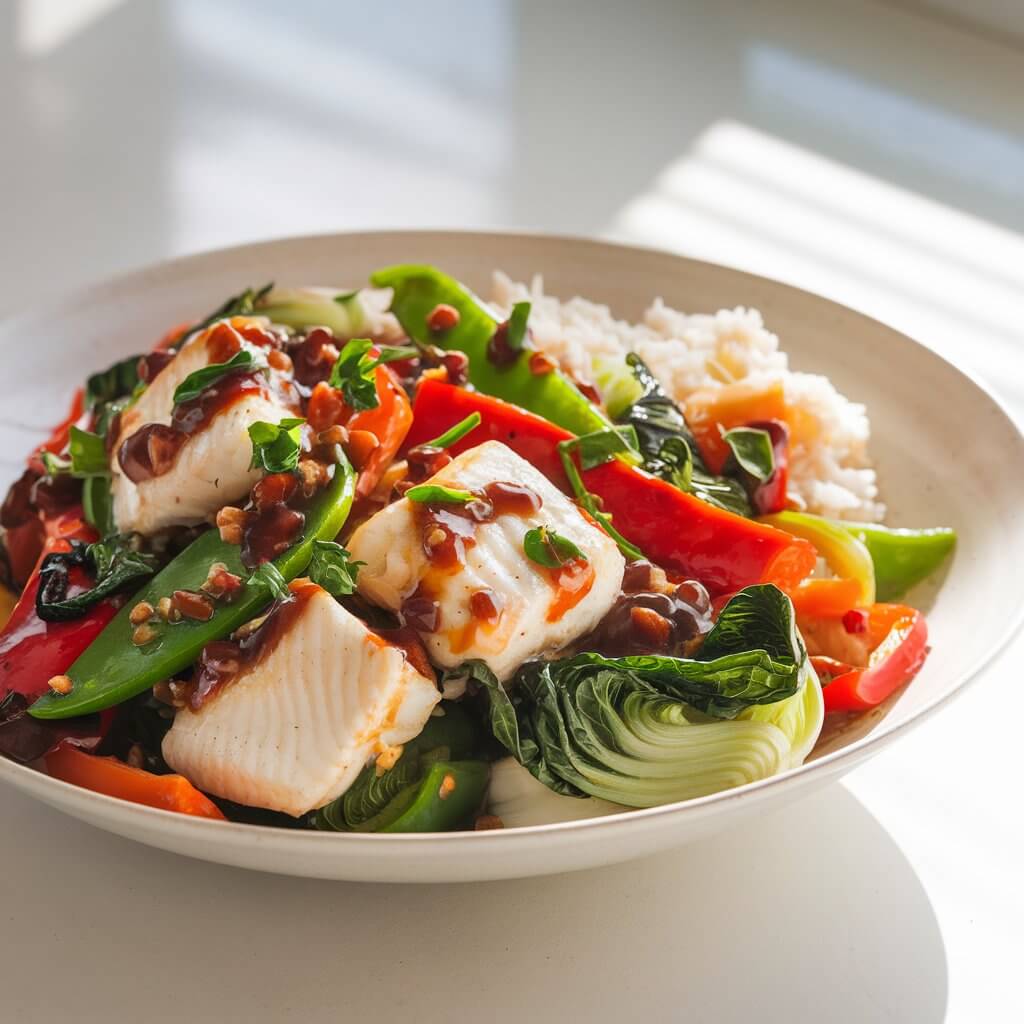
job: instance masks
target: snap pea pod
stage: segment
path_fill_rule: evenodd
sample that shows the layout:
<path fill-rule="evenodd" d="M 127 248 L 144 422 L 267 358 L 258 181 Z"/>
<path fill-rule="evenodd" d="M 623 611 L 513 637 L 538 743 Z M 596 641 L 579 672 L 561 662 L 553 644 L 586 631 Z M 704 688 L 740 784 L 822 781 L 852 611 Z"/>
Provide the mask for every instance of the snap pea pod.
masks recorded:
<path fill-rule="evenodd" d="M 370 276 L 373 286 L 393 288 L 394 293 L 391 309 L 410 338 L 423 345 L 432 345 L 449 350 L 459 350 L 469 356 L 469 380 L 480 391 L 519 405 L 576 434 L 607 429 L 611 424 L 597 406 L 587 399 L 571 380 L 557 369 L 535 374 L 530 367 L 531 352 L 524 350 L 508 365 L 498 366 L 488 358 L 488 345 L 500 323 L 491 310 L 476 296 L 454 279 L 429 266 L 400 265 L 382 269 Z M 437 305 L 450 305 L 459 312 L 459 322 L 449 329 L 435 332 L 428 327 L 427 319 Z"/>
<path fill-rule="evenodd" d="M 140 647 L 132 643 L 133 624 L 128 620 L 134 606 L 143 600 L 155 606 L 160 598 L 172 595 L 175 590 L 198 590 L 205 581 L 212 563 L 222 562 L 230 572 L 246 577 L 249 573 L 241 564 L 239 546 L 224 542 L 214 528 L 197 538 L 128 602 L 66 672 L 73 684 L 68 695 L 46 694 L 30 707 L 30 714 L 40 719 L 61 719 L 90 713 L 117 705 L 193 664 L 206 643 L 226 636 L 259 613 L 273 598 L 266 584 L 260 581 L 245 584 L 242 593 L 233 603 L 217 605 L 212 618 L 205 622 L 187 620 L 155 626 L 156 638 Z M 355 474 L 346 459 L 338 464 L 331 482 L 307 510 L 303 533 L 299 540 L 273 562 L 286 581 L 297 577 L 309 564 L 315 539 L 334 539 L 347 518 L 355 491 Z"/>
<path fill-rule="evenodd" d="M 956 532 L 949 528 L 905 529 L 889 528 L 876 524 L 853 522 L 837 523 L 866 547 L 872 559 L 878 600 L 888 602 L 900 597 L 914 585 L 923 580 L 938 568 L 956 545 Z"/>

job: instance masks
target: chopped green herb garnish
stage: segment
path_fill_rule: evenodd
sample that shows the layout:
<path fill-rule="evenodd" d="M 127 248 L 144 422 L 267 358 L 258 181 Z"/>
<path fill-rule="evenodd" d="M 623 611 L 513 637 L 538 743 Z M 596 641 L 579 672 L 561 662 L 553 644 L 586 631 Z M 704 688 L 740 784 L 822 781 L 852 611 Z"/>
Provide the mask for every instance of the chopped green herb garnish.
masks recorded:
<path fill-rule="evenodd" d="M 425 484 L 413 487 L 404 495 L 411 501 L 424 504 L 465 504 L 476 499 L 476 495 L 469 491 L 450 488 L 438 485 Z"/>
<path fill-rule="evenodd" d="M 268 473 L 293 472 L 297 467 L 302 446 L 301 427 L 305 421 L 301 418 L 284 418 L 277 424 L 259 421 L 250 425 L 248 431 L 252 444 L 253 451 L 250 469 L 260 469 Z"/>
<path fill-rule="evenodd" d="M 723 438 L 729 446 L 739 466 L 760 481 L 765 481 L 771 476 L 775 468 L 772 441 L 767 431 L 758 428 L 738 427 L 723 433 Z"/>
<path fill-rule="evenodd" d="M 313 552 L 308 571 L 311 580 L 335 597 L 349 595 L 355 592 L 358 569 L 366 563 L 351 560 L 351 555 L 349 551 L 334 541 L 315 540 L 313 544 Z"/>
<path fill-rule="evenodd" d="M 251 586 L 261 586 L 268 590 L 275 599 L 284 600 L 290 598 L 290 591 L 286 581 L 282 574 L 272 562 L 265 562 L 258 566 L 248 578 L 247 583 Z"/>
<path fill-rule="evenodd" d="M 261 370 L 268 368 L 262 352 L 250 347 L 243 347 L 226 362 L 210 364 L 195 371 L 187 376 L 176 389 L 173 396 L 174 405 L 178 405 L 195 399 L 206 389 L 226 374 L 242 369 Z"/>
<path fill-rule="evenodd" d="M 621 552 L 630 560 L 640 559 L 644 557 L 642 551 L 631 543 L 614 528 L 611 515 L 602 511 L 593 495 L 587 491 L 573 456 L 573 452 L 580 441 L 578 437 L 558 443 L 558 449 L 564 470 L 578 502 L 598 523 L 601 527 L 617 544 Z"/>
<path fill-rule="evenodd" d="M 456 443 L 477 427 L 481 422 L 481 416 L 479 412 L 473 412 L 460 422 L 438 437 L 425 443 L 425 447 L 446 448 Z"/>
<path fill-rule="evenodd" d="M 547 568 L 559 568 L 569 562 L 576 561 L 588 561 L 587 557 L 577 545 L 567 538 L 545 527 L 532 528 L 525 534 L 523 544 L 524 552 L 534 562 Z"/>
<path fill-rule="evenodd" d="M 375 371 L 381 365 L 410 358 L 418 354 L 418 350 L 412 346 L 383 347 L 376 359 L 369 354 L 374 343 L 369 339 L 352 339 L 345 344 L 331 372 L 328 382 L 330 386 L 341 390 L 346 404 L 355 411 L 363 411 L 377 407 L 379 403 L 376 386 Z"/>

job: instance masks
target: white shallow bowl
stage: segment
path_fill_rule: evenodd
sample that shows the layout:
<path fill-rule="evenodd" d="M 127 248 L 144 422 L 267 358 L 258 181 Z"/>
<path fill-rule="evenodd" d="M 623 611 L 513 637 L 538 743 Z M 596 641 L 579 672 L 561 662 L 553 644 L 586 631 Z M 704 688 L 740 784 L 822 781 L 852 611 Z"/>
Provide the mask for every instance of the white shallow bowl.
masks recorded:
<path fill-rule="evenodd" d="M 798 369 L 826 374 L 845 395 L 868 405 L 873 429 L 872 447 L 892 525 L 954 525 L 960 542 L 943 580 L 924 585 L 911 597 L 929 612 L 932 654 L 916 681 L 887 706 L 823 737 L 810 763 L 782 775 L 706 798 L 587 821 L 478 833 L 379 836 L 302 832 L 194 819 L 97 795 L 0 758 L 0 779 L 81 820 L 153 846 L 217 862 L 293 875 L 368 881 L 447 881 L 510 878 L 585 868 L 632 858 L 697 839 L 821 787 L 898 738 L 961 690 L 1009 639 L 1019 625 L 1018 572 L 1023 563 L 1024 437 L 1007 412 L 974 381 L 919 343 L 854 311 L 794 288 L 727 268 L 647 250 L 555 237 L 444 232 L 384 232 L 291 239 L 204 254 L 152 267 L 68 297 L 0 325 L 5 364 L 0 440 L 4 485 L 20 472 L 23 456 L 61 416 L 71 391 L 89 373 L 129 353 L 147 349 L 170 325 L 195 318 L 249 284 L 280 283 L 358 286 L 375 267 L 401 262 L 433 262 L 485 293 L 494 267 L 523 280 L 541 271 L 548 291 L 564 298 L 579 294 L 608 304 L 619 317 L 636 319 L 654 296 L 691 313 L 741 305 L 759 308 Z"/>

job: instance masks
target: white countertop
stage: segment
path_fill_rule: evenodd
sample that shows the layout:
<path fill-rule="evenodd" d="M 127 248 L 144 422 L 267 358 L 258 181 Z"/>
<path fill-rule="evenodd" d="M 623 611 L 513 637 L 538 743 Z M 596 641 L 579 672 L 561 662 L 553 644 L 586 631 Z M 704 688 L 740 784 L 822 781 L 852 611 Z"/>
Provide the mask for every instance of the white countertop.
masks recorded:
<path fill-rule="evenodd" d="M 478 2 L 361 4 L 24 0 L 0 6 L 0 93 L 4 109 L 0 174 L 0 309 L 10 310 L 116 271 L 190 251 L 271 236 L 383 226 L 520 227 L 627 238 L 783 278 L 859 307 L 914 334 L 983 376 L 1024 414 L 1024 51 L 989 31 L 927 17 L 912 3 L 623 4 Z M 385 887 L 312 882 L 230 870 L 146 849 L 82 825 L 6 790 L 0 792 L 0 1021 L 156 1021 L 415 1020 L 1011 1021 L 1024 1019 L 1024 989 L 1018 984 L 1024 843 L 1016 752 L 1020 641 L 960 701 L 839 784 L 754 824 L 657 858 L 569 876 L 458 887 Z"/>

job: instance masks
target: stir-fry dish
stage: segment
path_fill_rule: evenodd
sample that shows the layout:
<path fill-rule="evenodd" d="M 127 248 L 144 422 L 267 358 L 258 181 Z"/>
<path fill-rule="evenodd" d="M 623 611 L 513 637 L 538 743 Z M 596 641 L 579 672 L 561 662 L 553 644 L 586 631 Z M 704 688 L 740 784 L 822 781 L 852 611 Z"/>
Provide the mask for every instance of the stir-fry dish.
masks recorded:
<path fill-rule="evenodd" d="M 952 529 L 887 529 L 867 451 L 867 414 L 820 377 L 794 372 L 754 310 L 687 316 L 656 302 L 635 325 L 582 298 L 564 302 L 499 275 L 489 304 L 429 265 L 383 268 L 359 291 L 264 286 L 233 297 L 205 319 L 174 328 L 154 346 L 86 379 L 65 420 L 31 456 L 0 510 L 7 592 L 0 642 L 0 754 L 97 793 L 193 816 L 327 831 L 412 832 L 488 829 L 588 817 L 700 797 L 796 768 L 813 750 L 826 715 L 858 715 L 885 704 L 914 676 L 928 653 L 925 617 L 899 599 L 943 563 L 956 542 Z"/>

